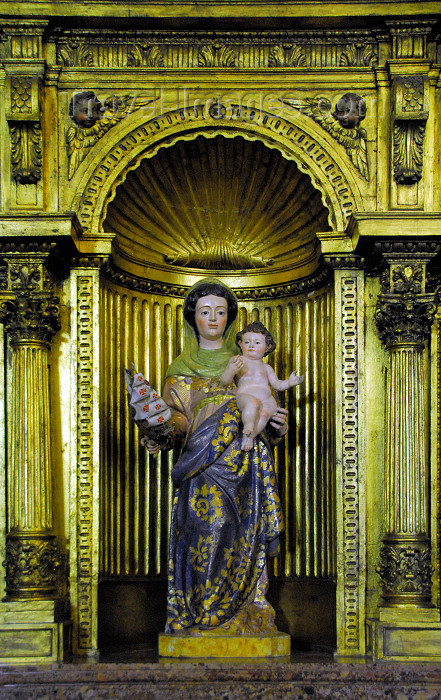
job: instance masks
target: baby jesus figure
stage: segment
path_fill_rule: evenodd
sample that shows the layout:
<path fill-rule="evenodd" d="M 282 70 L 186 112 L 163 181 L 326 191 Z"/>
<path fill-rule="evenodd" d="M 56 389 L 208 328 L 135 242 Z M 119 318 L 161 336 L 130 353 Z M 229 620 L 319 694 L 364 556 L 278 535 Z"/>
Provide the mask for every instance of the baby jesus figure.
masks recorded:
<path fill-rule="evenodd" d="M 289 388 L 299 384 L 303 381 L 304 376 L 297 376 L 295 371 L 286 380 L 279 380 L 271 366 L 263 362 L 262 358 L 274 350 L 276 345 L 270 333 L 261 322 L 252 322 L 236 335 L 236 344 L 242 350 L 242 355 L 233 356 L 229 361 L 227 366 L 220 378 L 221 384 L 229 385 L 236 376 L 237 388 L 236 400 L 241 414 L 243 425 L 243 437 L 241 445 L 242 450 L 252 450 L 254 438 L 263 431 L 268 422 L 277 412 L 277 403 L 270 387 L 278 391 L 285 391 Z"/>

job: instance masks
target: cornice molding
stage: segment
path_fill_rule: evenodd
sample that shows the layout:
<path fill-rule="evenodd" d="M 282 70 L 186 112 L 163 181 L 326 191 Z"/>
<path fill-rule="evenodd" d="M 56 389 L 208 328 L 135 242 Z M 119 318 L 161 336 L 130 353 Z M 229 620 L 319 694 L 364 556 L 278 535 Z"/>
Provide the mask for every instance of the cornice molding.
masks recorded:
<path fill-rule="evenodd" d="M 189 0 L 139 0 L 135 3 L 128 1 L 96 0 L 92 3 L 79 1 L 73 4 L 70 0 L 23 0 L 20 4 L 20 12 L 22 16 L 35 17 L 95 17 L 106 17 L 113 16 L 125 19 L 157 18 L 178 20 L 190 17 L 219 19 L 246 18 L 268 19 L 272 18 L 319 19 L 356 17 L 363 19 L 367 16 L 381 16 L 394 18 L 398 16 L 402 18 L 415 16 L 415 2 L 404 0 L 392 3 L 388 0 L 367 0 L 357 3 L 340 0 L 336 2 L 325 0 L 308 0 L 300 4 L 294 0 L 280 0 L 276 3 L 270 3 L 266 0 L 217 0 L 200 0 L 196 3 Z M 435 0 L 419 0 L 418 5 L 418 15 L 422 17 L 439 14 L 439 3 Z M 3 0 L 0 4 L 0 13 L 10 17 L 12 8 L 18 5 L 10 0 Z"/>
<path fill-rule="evenodd" d="M 240 288 L 230 284 L 239 300 L 257 300 L 272 299 L 290 296 L 294 296 L 317 290 L 331 283 L 332 279 L 332 272 L 329 267 L 323 267 L 309 277 L 293 281 L 292 283 L 280 285 L 273 285 L 264 287 Z M 141 293 L 146 293 L 183 298 L 190 287 L 161 282 L 138 277 L 120 269 L 110 260 L 102 266 L 101 273 L 103 277 L 113 283 Z"/>
<path fill-rule="evenodd" d="M 323 68 L 368 68 L 376 65 L 378 60 L 378 32 L 374 30 L 313 30 L 291 31 L 191 31 L 165 30 L 147 31 L 143 30 L 120 32 L 112 30 L 87 30 L 62 30 L 55 32 L 52 38 L 56 42 L 57 62 L 66 69 L 86 67 L 112 67 L 177 69 L 194 68 L 207 69 L 212 68 L 223 69 L 294 68 L 298 67 Z"/>

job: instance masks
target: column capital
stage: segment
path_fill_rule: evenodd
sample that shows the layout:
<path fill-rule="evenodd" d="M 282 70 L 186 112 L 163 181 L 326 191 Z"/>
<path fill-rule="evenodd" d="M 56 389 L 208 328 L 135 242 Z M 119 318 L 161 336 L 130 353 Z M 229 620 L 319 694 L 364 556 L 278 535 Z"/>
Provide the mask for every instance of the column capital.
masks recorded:
<path fill-rule="evenodd" d="M 29 290 L 17 291 L 14 299 L 0 303 L 0 318 L 5 326 L 13 345 L 22 342 L 42 342 L 49 346 L 53 337 L 60 327 L 59 314 L 59 299 L 48 292 L 33 292 Z"/>
<path fill-rule="evenodd" d="M 403 295 L 395 294 L 380 295 L 375 313 L 375 320 L 380 340 L 388 347 L 404 344 L 414 344 L 421 345 L 429 337 L 431 328 L 437 308 L 437 304 L 435 300 L 435 295 L 414 295 L 408 293 Z"/>
<path fill-rule="evenodd" d="M 0 267 L 0 287 L 4 300 L 0 302 L 0 318 L 4 324 L 13 344 L 20 342 L 42 342 L 49 346 L 53 336 L 59 329 L 59 300 L 53 293 L 53 280 L 45 265 L 49 256 L 56 246 L 49 240 L 26 240 L 15 242 L 4 240 L 0 242 L 0 255 L 6 264 Z"/>
<path fill-rule="evenodd" d="M 383 269 L 382 280 L 382 293 L 378 296 L 375 320 L 379 336 L 386 347 L 403 344 L 422 344 L 429 337 L 431 328 L 438 305 L 438 294 L 427 293 L 428 280 L 427 269 L 428 264 L 438 253 L 441 247 L 438 242 L 409 240 L 401 241 L 378 241 L 374 246 L 374 251 L 380 259 L 380 265 Z"/>

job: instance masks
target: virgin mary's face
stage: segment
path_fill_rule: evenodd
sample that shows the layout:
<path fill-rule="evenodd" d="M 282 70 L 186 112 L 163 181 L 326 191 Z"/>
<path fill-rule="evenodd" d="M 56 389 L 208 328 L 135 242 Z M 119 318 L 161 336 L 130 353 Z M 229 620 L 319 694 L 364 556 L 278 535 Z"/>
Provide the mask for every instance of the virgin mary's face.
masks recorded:
<path fill-rule="evenodd" d="M 199 335 L 199 345 L 202 347 L 221 347 L 222 343 L 222 337 L 225 331 L 228 317 L 228 307 L 227 300 L 223 297 L 209 295 L 202 297 L 197 301 L 195 311 L 195 320 Z"/>

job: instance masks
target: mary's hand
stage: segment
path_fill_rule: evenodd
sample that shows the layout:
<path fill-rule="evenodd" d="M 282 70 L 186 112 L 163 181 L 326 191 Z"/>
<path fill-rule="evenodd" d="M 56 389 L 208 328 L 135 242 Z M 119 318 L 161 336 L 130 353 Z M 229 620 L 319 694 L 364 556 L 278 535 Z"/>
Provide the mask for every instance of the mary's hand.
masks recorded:
<path fill-rule="evenodd" d="M 146 447 L 146 448 L 150 454 L 155 455 L 159 452 L 160 448 L 160 445 L 153 440 L 149 438 L 145 436 L 141 438 L 140 442 L 142 446 Z"/>
<path fill-rule="evenodd" d="M 270 425 L 275 429 L 275 432 L 278 437 L 283 437 L 286 433 L 288 429 L 287 418 L 288 414 L 288 410 L 279 406 L 276 413 L 275 413 L 270 421 Z"/>

